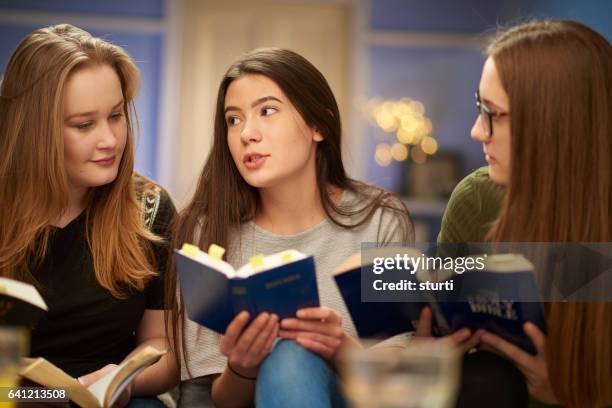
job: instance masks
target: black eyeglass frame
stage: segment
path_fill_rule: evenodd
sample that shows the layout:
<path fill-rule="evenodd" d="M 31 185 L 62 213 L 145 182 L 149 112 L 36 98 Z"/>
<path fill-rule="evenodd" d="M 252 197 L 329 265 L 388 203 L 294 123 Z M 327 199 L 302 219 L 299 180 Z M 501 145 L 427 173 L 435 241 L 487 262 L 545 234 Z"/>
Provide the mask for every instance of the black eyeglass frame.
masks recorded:
<path fill-rule="evenodd" d="M 485 131 L 487 137 L 493 137 L 493 117 L 501 117 L 510 115 L 508 112 L 494 112 L 482 101 L 480 96 L 478 88 L 475 93 L 476 105 L 477 111 L 481 118 L 481 122 Z M 485 117 L 483 117 L 483 112 L 486 116 L 486 123 L 485 121 Z"/>

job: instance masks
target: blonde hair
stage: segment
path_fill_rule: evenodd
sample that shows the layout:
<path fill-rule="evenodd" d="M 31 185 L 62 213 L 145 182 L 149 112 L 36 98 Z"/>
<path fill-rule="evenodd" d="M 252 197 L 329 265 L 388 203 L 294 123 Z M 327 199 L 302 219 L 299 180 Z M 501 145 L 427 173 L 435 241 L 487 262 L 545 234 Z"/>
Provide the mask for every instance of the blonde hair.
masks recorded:
<path fill-rule="evenodd" d="M 109 184 L 90 189 L 86 197 L 87 205 L 85 212 L 86 238 L 91 253 L 96 280 L 116 298 L 125 297 L 125 285 L 142 290 L 149 279 L 154 276 L 151 242 L 158 239 L 143 225 L 132 179 L 134 148 L 132 125 L 133 101 L 139 88 L 139 73 L 134 62 L 122 48 L 92 36 L 87 32 L 70 25 L 58 25 L 33 31 L 19 45 L 9 60 L 0 89 L 0 198 L 0 275 L 25 281 L 36 282 L 32 272 L 44 258 L 51 231 L 50 222 L 67 209 L 68 201 L 67 177 L 64 164 L 63 121 L 63 98 L 66 81 L 75 70 L 89 65 L 108 65 L 114 69 L 120 81 L 125 105 L 124 112 L 127 123 L 127 139 L 116 179 Z"/>
<path fill-rule="evenodd" d="M 511 28 L 494 39 L 488 49 L 488 55 L 494 60 L 503 85 L 510 99 L 512 136 L 511 143 L 512 168 L 505 202 L 489 236 L 495 241 L 554 242 L 612 242 L 612 169 L 609 162 L 612 152 L 612 47 L 604 37 L 584 25 L 569 21 L 537 21 Z M 547 357 L 550 381 L 556 395 L 565 407 L 600 407 L 612 402 L 612 302 L 568 302 L 548 304 L 548 334 Z"/>

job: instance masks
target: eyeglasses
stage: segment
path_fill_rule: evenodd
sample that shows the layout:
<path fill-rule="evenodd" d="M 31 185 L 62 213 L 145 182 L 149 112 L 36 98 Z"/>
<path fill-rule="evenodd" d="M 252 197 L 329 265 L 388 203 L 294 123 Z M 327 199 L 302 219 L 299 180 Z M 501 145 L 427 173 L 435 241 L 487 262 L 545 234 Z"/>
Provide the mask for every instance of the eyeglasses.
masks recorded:
<path fill-rule="evenodd" d="M 485 132 L 486 136 L 491 137 L 493 136 L 493 117 L 501 117 L 510 115 L 508 112 L 494 112 L 487 106 L 482 101 L 479 94 L 479 90 L 476 90 L 475 94 L 476 102 L 476 106 L 484 132 Z"/>

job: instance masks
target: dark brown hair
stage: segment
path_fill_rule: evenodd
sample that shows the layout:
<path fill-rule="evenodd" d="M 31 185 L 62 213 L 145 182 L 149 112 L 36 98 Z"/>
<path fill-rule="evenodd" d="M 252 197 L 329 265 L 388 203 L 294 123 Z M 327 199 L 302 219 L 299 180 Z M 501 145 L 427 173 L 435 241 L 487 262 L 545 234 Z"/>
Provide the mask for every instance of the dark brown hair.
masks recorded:
<path fill-rule="evenodd" d="M 414 241 L 414 229 L 406 207 L 390 193 L 351 179 L 347 176 L 342 162 L 341 147 L 341 124 L 339 111 L 336 100 L 324 76 L 305 58 L 287 49 L 263 48 L 245 54 L 229 67 L 219 86 L 214 123 L 213 145 L 201 175 L 193 198 L 179 216 L 174 235 L 175 246 L 196 240 L 200 248 L 206 248 L 213 243 L 226 247 L 230 228 L 253 219 L 259 206 L 259 197 L 257 189 L 249 185 L 241 176 L 230 153 L 227 141 L 227 126 L 224 113 L 226 92 L 232 82 L 243 75 L 252 74 L 264 75 L 276 83 L 295 107 L 308 126 L 317 130 L 325 139 L 317 144 L 316 159 L 316 178 L 320 198 L 327 216 L 334 223 L 344 228 L 356 228 L 369 221 L 376 210 L 382 207 L 395 212 L 400 223 L 401 242 L 410 242 Z M 346 208 L 333 202 L 330 196 L 330 186 L 355 192 L 366 198 L 358 209 Z"/>
<path fill-rule="evenodd" d="M 499 34 L 488 47 L 488 54 L 494 61 L 510 102 L 511 116 L 511 168 L 506 200 L 489 236 L 497 241 L 556 242 L 612 242 L 612 125 L 612 47 L 604 37 L 582 24 L 570 21 L 537 21 L 517 26 Z M 548 334 L 547 357 L 550 380 L 556 395 L 565 407 L 597 407 L 612 403 L 612 303 L 551 303 L 548 312 Z"/>

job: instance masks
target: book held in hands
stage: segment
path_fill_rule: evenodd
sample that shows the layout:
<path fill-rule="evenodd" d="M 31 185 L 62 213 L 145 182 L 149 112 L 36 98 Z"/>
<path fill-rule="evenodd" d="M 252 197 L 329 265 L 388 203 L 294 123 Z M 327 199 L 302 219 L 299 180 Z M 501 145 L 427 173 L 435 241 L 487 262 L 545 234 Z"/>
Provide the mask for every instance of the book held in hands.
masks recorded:
<path fill-rule="evenodd" d="M 27 358 L 23 359 L 20 375 L 35 383 L 51 388 L 66 389 L 71 400 L 78 405 L 85 408 L 111 408 L 123 391 L 135 378 L 142 371 L 159 360 L 166 353 L 150 346 L 146 346 L 127 358 L 120 364 L 101 378 L 87 387 L 42 357 L 36 358 Z"/>
<path fill-rule="evenodd" d="M 184 244 L 181 250 L 176 250 L 176 263 L 182 296 L 189 319 L 218 333 L 223 334 L 234 317 L 243 310 L 248 311 L 252 320 L 262 312 L 275 313 L 280 319 L 293 316 L 302 308 L 319 306 L 319 301 L 315 270 L 314 259 L 295 250 L 289 250 L 267 256 L 259 255 L 251 258 L 250 262 L 236 270 L 228 263 L 222 260 L 224 249 L 216 245 L 211 245 L 208 252 L 202 251 L 194 245 Z"/>
<path fill-rule="evenodd" d="M 440 281 L 454 279 L 454 291 L 437 292 L 432 295 L 434 299 L 431 303 L 437 328 L 442 336 L 466 327 L 474 331 L 484 329 L 499 336 L 532 354 L 536 354 L 535 347 L 522 328 L 527 321 L 537 326 L 542 332 L 546 333 L 546 322 L 541 302 L 533 300 L 540 299 L 539 290 L 535 280 L 533 264 L 520 254 L 496 254 L 487 256 L 482 270 L 469 270 L 459 275 L 440 272 L 435 280 Z"/>
<path fill-rule="evenodd" d="M 421 252 L 411 248 L 389 249 L 377 248 L 366 254 L 355 254 L 337 269 L 334 278 L 350 313 L 360 337 L 384 338 L 416 329 L 421 309 L 428 304 L 433 310 L 433 335 L 444 336 L 466 327 L 472 330 L 485 329 L 533 354 L 535 349 L 531 341 L 524 332 L 523 325 L 529 320 L 545 333 L 546 323 L 532 264 L 520 254 L 502 254 L 479 256 L 479 263 L 471 262 L 479 268 L 467 268 L 459 273 L 445 269 L 429 269 L 413 266 L 404 271 L 393 271 L 394 284 L 401 280 L 403 290 L 385 293 L 378 290 L 373 302 L 368 296 L 369 287 L 362 287 L 375 282 L 378 288 L 383 286 L 380 282 L 385 280 L 385 273 L 378 275 L 373 273 L 372 252 L 384 256 L 398 252 L 408 255 L 408 259 L 423 259 Z M 437 288 L 440 290 L 422 290 L 422 288 Z M 397 284 L 386 287 L 401 287 Z"/>

